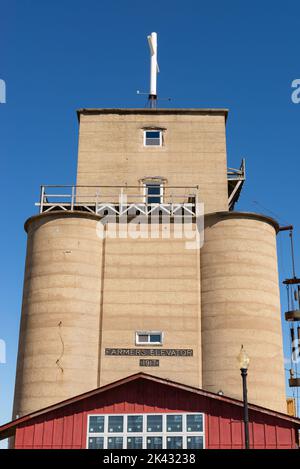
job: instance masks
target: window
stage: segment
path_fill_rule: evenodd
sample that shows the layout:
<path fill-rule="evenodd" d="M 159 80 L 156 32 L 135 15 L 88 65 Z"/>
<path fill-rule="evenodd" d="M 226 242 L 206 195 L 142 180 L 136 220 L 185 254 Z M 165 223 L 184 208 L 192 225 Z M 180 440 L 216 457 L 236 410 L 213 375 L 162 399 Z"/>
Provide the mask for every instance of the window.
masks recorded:
<path fill-rule="evenodd" d="M 150 345 L 148 344 L 155 345 L 162 345 L 162 332 L 146 332 L 140 331 L 142 332 L 137 331 L 139 332 L 136 332 L 136 345 Z"/>
<path fill-rule="evenodd" d="M 107 448 L 110 449 L 123 449 L 123 437 L 109 437 L 108 440 Z"/>
<path fill-rule="evenodd" d="M 159 183 L 146 183 L 144 187 L 145 198 L 145 202 L 148 204 L 158 204 L 162 203 L 163 189 L 163 185 Z"/>
<path fill-rule="evenodd" d="M 104 431 L 104 416 L 91 416 L 89 422 L 89 432 L 92 433 L 103 433 Z"/>
<path fill-rule="evenodd" d="M 127 449 L 143 449 L 143 437 L 128 437 L 127 440 Z"/>
<path fill-rule="evenodd" d="M 182 449 L 183 447 L 183 439 L 181 436 L 177 436 L 175 437 L 167 437 L 167 449 Z"/>
<path fill-rule="evenodd" d="M 148 415 L 147 418 L 147 431 L 150 432 L 162 432 L 162 415 Z"/>
<path fill-rule="evenodd" d="M 159 413 L 155 414 L 148 414 L 100 415 L 90 415 L 88 418 L 88 424 L 87 447 L 91 449 L 200 449 L 204 449 L 204 415 L 201 413 Z"/>
<path fill-rule="evenodd" d="M 141 415 L 137 415 L 139 416 L 132 415 L 134 416 L 128 416 L 128 421 L 127 419 L 128 426 L 127 428 L 128 432 L 142 432 L 143 430 L 143 416 Z"/>
<path fill-rule="evenodd" d="M 162 146 L 162 131 L 160 130 L 144 130 L 144 146 Z"/>
<path fill-rule="evenodd" d="M 193 437 L 188 436 L 187 439 L 187 449 L 203 449 L 203 436 L 191 436 Z"/>
<path fill-rule="evenodd" d="M 187 431 L 190 432 L 202 432 L 203 430 L 203 418 L 202 414 L 191 414 L 187 415 Z"/>
<path fill-rule="evenodd" d="M 104 449 L 104 438 L 102 437 L 90 437 L 88 441 L 88 448 L 91 449 Z"/>
<path fill-rule="evenodd" d="M 123 432 L 123 416 L 109 416 L 108 421 L 108 432 L 110 433 Z"/>
<path fill-rule="evenodd" d="M 161 449 L 163 448 L 162 443 L 163 440 L 162 437 L 148 437 L 147 440 L 147 449 Z"/>
<path fill-rule="evenodd" d="M 182 415 L 167 415 L 167 431 L 170 432 L 181 432 L 182 430 Z"/>

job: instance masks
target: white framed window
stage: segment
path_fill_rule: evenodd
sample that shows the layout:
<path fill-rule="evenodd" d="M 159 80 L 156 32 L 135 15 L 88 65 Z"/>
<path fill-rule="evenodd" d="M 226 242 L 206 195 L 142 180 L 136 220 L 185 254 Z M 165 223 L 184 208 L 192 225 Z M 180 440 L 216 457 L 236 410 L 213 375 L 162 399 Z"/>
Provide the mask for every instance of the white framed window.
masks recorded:
<path fill-rule="evenodd" d="M 144 146 L 148 147 L 149 146 L 154 147 L 152 146 L 157 146 L 161 147 L 162 145 L 163 139 L 162 134 L 162 130 L 156 129 L 147 129 L 149 130 L 144 130 Z"/>
<path fill-rule="evenodd" d="M 159 182 L 145 182 L 144 185 L 144 202 L 148 204 L 161 204 L 163 201 L 163 184 Z"/>
<path fill-rule="evenodd" d="M 162 345 L 163 343 L 163 334 L 162 332 L 154 331 L 137 331 L 135 335 L 135 339 L 136 345 Z"/>
<path fill-rule="evenodd" d="M 204 413 L 191 412 L 189 413 L 159 413 L 137 414 L 116 414 L 88 415 L 87 449 L 205 449 Z"/>

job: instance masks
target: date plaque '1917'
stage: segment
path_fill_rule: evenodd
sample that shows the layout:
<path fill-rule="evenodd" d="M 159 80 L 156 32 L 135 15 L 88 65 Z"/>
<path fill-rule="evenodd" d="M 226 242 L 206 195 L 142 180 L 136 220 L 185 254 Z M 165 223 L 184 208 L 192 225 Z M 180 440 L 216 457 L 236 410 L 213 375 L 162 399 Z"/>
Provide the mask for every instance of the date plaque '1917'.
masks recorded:
<path fill-rule="evenodd" d="M 159 360 L 147 359 L 140 359 L 139 364 L 141 366 L 151 367 L 152 366 L 159 366 Z"/>

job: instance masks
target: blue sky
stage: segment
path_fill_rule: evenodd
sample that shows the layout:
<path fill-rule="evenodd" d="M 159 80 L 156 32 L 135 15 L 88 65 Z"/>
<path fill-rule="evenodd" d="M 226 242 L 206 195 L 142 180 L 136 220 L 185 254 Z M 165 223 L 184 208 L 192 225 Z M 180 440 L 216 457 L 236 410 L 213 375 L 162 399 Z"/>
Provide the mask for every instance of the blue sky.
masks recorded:
<path fill-rule="evenodd" d="M 299 140 L 300 106 L 291 102 L 291 82 L 300 76 L 299 42 L 300 28 L 300 3 L 292 0 L 288 2 L 227 0 L 203 1 L 154 0 L 150 2 L 130 0 L 80 0 L 24 1 L 0 0 L 0 41 L 1 47 L 0 78 L 6 81 L 8 102 L 0 105 L 1 194 L 2 206 L 0 241 L 1 269 L 0 336 L 7 344 L 7 365 L 0 364 L 0 423 L 8 421 L 11 415 L 26 243 L 23 222 L 35 212 L 40 184 L 71 184 L 75 182 L 78 125 L 75 110 L 81 107 L 144 107 L 144 97 L 135 95 L 137 89 L 148 91 L 149 61 L 146 35 L 153 31 L 158 31 L 160 73 L 158 81 L 159 95 L 172 98 L 171 104 L 164 100 L 161 105 L 171 107 L 228 107 L 230 111 L 227 128 L 228 166 L 239 166 L 242 156 L 247 160 L 247 181 L 237 209 L 263 212 L 277 217 L 281 224 L 294 224 L 296 258 L 300 270 L 299 229 Z M 278 239 L 280 278 L 286 277 L 291 272 L 287 234 L 280 234 Z M 285 310 L 285 298 L 283 289 L 282 306 Z"/>

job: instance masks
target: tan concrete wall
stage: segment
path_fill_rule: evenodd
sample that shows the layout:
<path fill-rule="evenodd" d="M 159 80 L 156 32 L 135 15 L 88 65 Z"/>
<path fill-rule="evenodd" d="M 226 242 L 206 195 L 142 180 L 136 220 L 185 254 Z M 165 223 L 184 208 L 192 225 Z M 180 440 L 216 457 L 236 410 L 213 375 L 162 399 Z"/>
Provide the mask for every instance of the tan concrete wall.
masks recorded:
<path fill-rule="evenodd" d="M 105 260 L 103 309 L 102 354 L 105 348 L 150 348 L 193 349 L 193 357 L 144 357 L 148 358 L 159 358 L 160 366 L 147 368 L 139 366 L 139 357 L 109 356 L 102 355 L 101 360 L 100 385 L 102 385 L 141 371 L 201 388 L 201 328 L 199 251 L 185 249 L 185 240 L 175 239 L 172 235 L 171 239 L 107 239 L 105 247 Z M 162 346 L 135 346 L 135 331 L 163 331 L 164 339 Z"/>
<path fill-rule="evenodd" d="M 185 249 L 185 239 L 174 239 L 171 228 L 171 239 L 99 239 L 96 228 L 97 218 L 84 214 L 61 213 L 36 217 L 28 222 L 28 241 L 15 397 L 14 414 L 22 415 L 140 371 L 147 372 L 201 388 L 201 328 L 199 251 Z M 139 367 L 139 357 L 105 357 L 105 348 L 145 348 L 135 344 L 135 331 L 163 331 L 164 341 L 162 346 L 148 345 L 146 348 L 158 348 L 193 349 L 193 357 L 157 357 L 160 361 L 160 367 Z M 60 358 L 59 367 L 56 362 Z"/>
<path fill-rule="evenodd" d="M 166 183 L 171 186 L 192 186 L 199 185 L 199 199 L 205 203 L 205 212 L 228 210 L 225 122 L 225 115 L 199 113 L 173 114 L 157 111 L 146 114 L 135 114 L 117 113 L 81 114 L 80 118 L 77 185 L 138 185 L 141 178 L 152 176 L 160 176 L 166 178 Z M 153 126 L 164 128 L 164 144 L 161 148 L 143 147 L 143 128 Z M 103 189 L 101 194 L 112 193 Z M 187 188 L 186 192 L 187 196 L 190 192 Z M 182 194 L 182 190 L 177 193 Z"/>
<path fill-rule="evenodd" d="M 100 297 L 102 277 L 102 244 L 96 236 L 96 220 L 86 216 L 60 214 L 56 215 L 37 217 L 28 223 L 28 239 L 19 348 L 15 393 L 14 414 L 22 415 L 97 387 L 99 340 Z M 60 357 L 60 364 L 63 370 L 55 362 Z"/>
<path fill-rule="evenodd" d="M 250 218 L 242 214 L 233 213 L 226 216 L 210 216 L 206 218 L 205 241 L 201 253 L 202 326 L 202 350 L 203 388 L 213 392 L 223 391 L 227 395 L 241 400 L 242 394 L 242 385 L 237 358 L 242 343 L 251 359 L 248 380 L 250 402 L 279 411 L 286 412 L 284 371 L 280 311 L 275 230 L 271 224 L 260 219 Z"/>

